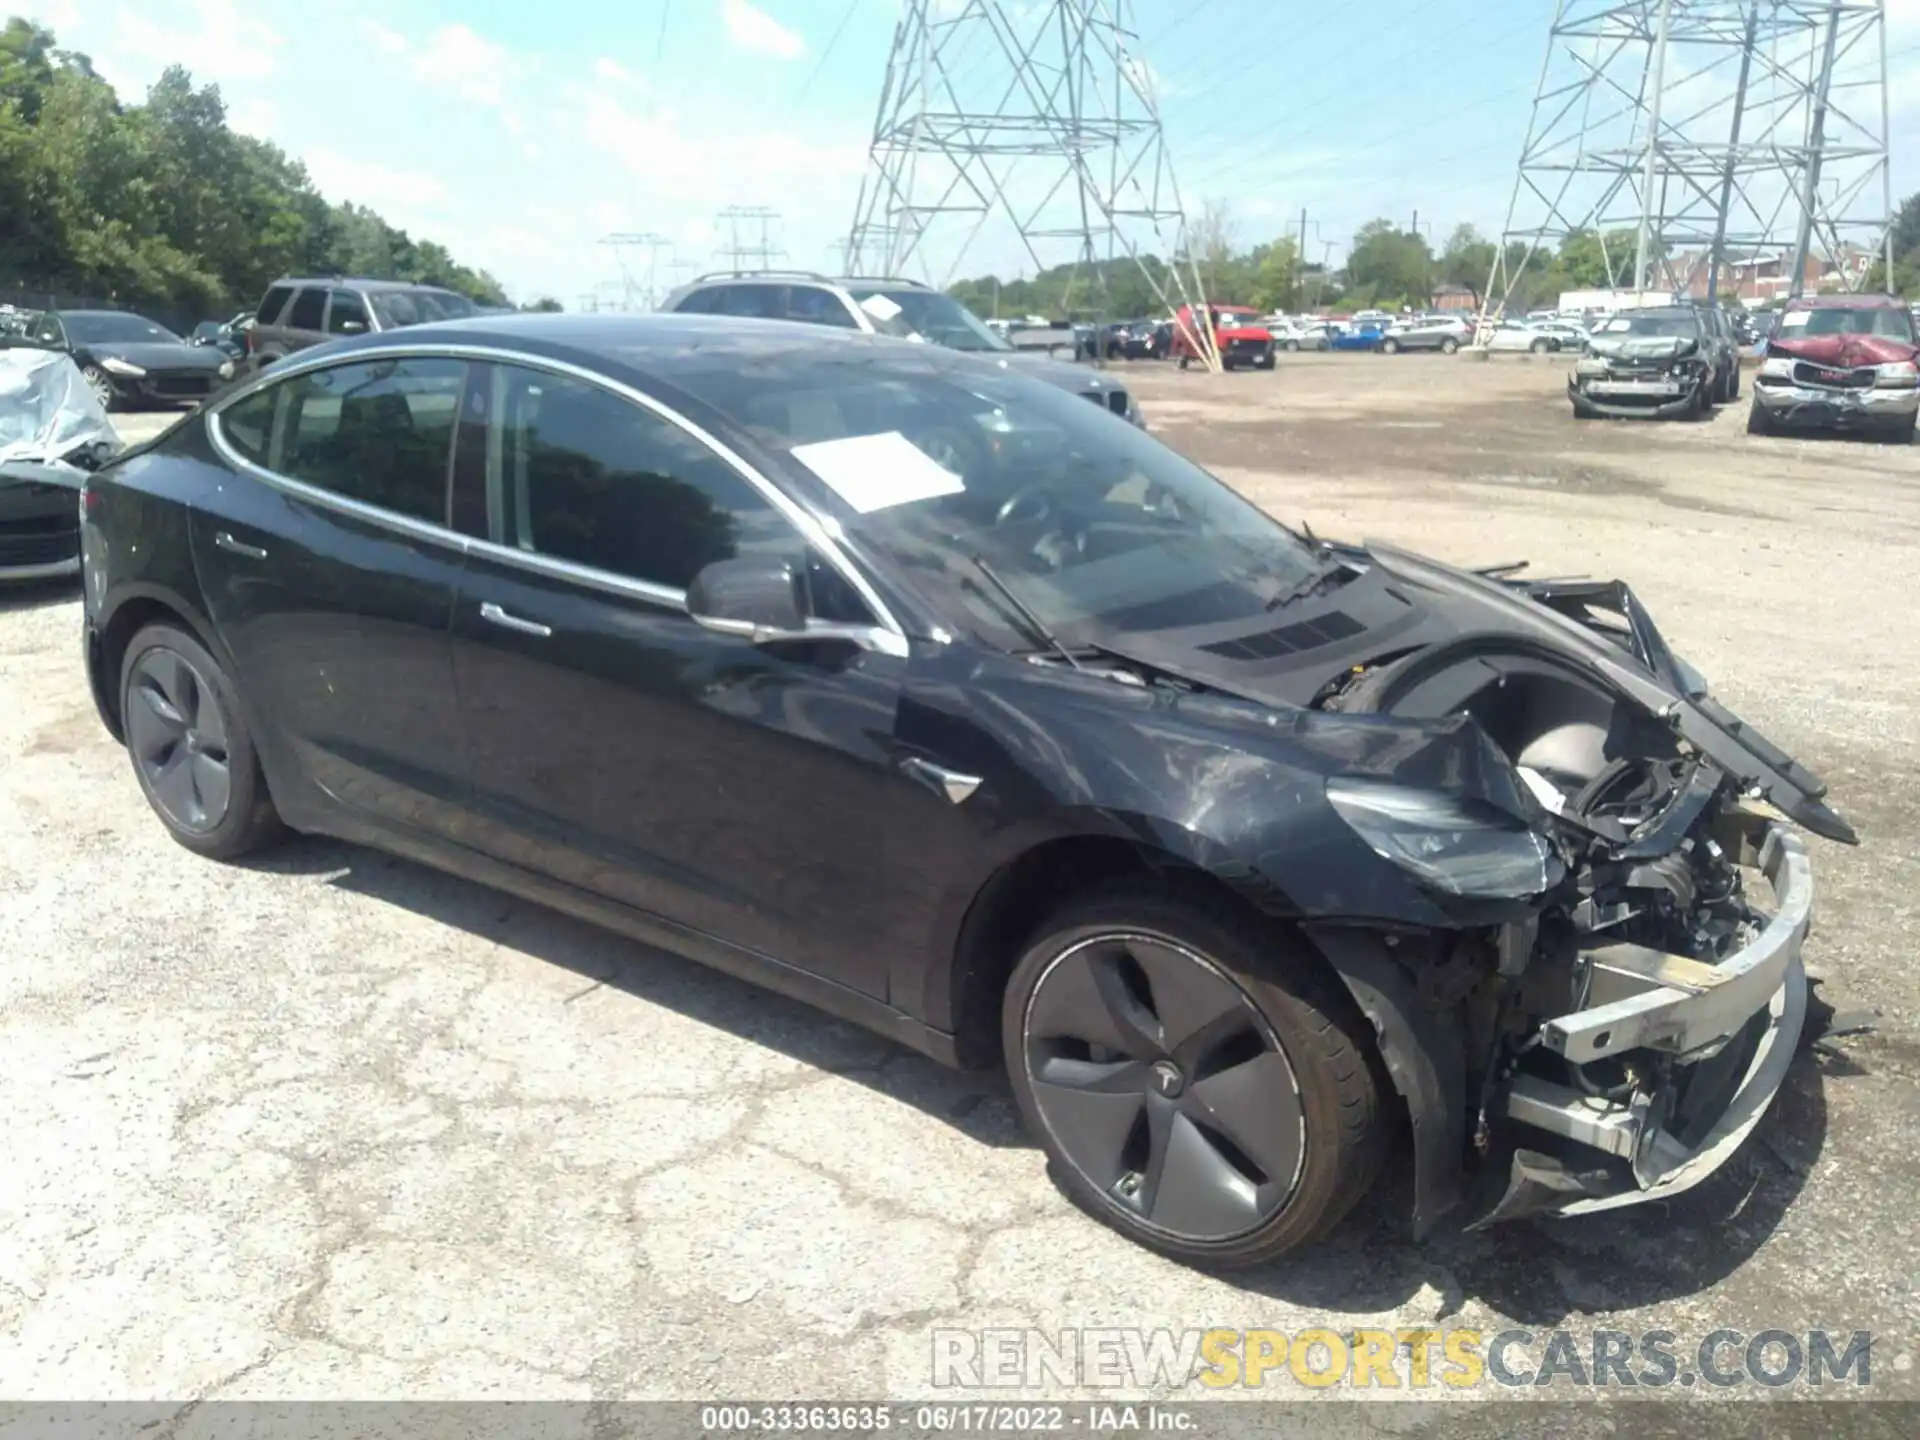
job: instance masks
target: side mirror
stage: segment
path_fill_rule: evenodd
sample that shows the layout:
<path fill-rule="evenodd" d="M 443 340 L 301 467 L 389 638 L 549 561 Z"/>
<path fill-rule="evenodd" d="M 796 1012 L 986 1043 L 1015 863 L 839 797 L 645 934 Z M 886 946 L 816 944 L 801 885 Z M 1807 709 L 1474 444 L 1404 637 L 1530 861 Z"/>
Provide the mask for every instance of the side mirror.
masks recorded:
<path fill-rule="evenodd" d="M 749 556 L 712 562 L 696 574 L 685 595 L 689 616 L 706 629 L 762 643 L 775 639 L 804 637 L 807 626 L 800 576 L 789 561 L 769 557 Z"/>
<path fill-rule="evenodd" d="M 790 561 L 766 556 L 748 556 L 712 562 L 698 572 L 687 589 L 685 603 L 690 618 L 705 629 L 763 645 L 786 642 L 837 643 L 902 658 L 908 654 L 907 642 L 898 631 L 874 625 L 827 621 L 808 616 L 804 578 Z"/>

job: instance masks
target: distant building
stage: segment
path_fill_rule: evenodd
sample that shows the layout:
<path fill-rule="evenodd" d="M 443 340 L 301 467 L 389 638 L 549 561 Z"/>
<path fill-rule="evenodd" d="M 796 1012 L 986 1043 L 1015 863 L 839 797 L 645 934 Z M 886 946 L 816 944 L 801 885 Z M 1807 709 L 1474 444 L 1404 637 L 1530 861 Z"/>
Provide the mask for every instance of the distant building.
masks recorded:
<path fill-rule="evenodd" d="M 1436 288 L 1432 297 L 1432 309 L 1443 312 L 1473 312 L 1479 310 L 1479 302 L 1472 290 L 1464 286 L 1448 284 Z"/>
<path fill-rule="evenodd" d="M 1785 299 L 1792 291 L 1792 253 L 1784 249 L 1729 256 L 1722 264 L 1717 294 L 1724 299 L 1735 299 L 1752 306 Z M 1823 289 L 1858 290 L 1878 257 L 1875 252 L 1848 245 L 1842 250 L 1837 267 L 1829 268 L 1826 257 L 1810 251 L 1802 276 L 1801 293 L 1815 294 Z M 1705 299 L 1709 290 L 1709 256 L 1704 252 L 1678 254 L 1674 260 L 1674 273 L 1681 277 L 1681 289 L 1695 299 Z"/>

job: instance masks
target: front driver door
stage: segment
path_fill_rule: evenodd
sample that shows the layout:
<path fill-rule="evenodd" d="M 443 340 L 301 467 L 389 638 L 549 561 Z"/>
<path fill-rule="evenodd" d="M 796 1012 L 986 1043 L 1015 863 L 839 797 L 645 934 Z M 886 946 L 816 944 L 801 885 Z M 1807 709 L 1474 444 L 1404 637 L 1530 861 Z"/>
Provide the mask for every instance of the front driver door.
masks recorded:
<path fill-rule="evenodd" d="M 685 427 L 623 395 L 570 376 L 505 365 L 493 368 L 486 452 L 484 542 L 473 545 L 454 618 L 455 676 L 472 748 L 482 844 L 497 857 L 699 933 L 886 999 L 888 961 L 923 945 L 932 881 L 917 879 L 955 808 L 896 767 L 892 732 L 907 659 L 848 647 L 769 647 L 702 629 L 684 613 L 684 587 L 707 562 L 757 551 L 788 556 L 815 575 L 817 606 L 854 606 L 784 514 L 748 479 Z"/>

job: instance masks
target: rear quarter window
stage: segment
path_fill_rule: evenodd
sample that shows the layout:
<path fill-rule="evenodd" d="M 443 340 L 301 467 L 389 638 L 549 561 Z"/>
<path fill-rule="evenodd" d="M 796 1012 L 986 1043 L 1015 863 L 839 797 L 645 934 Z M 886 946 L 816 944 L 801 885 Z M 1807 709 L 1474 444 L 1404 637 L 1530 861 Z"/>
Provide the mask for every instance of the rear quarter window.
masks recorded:
<path fill-rule="evenodd" d="M 270 288 L 260 305 L 256 315 L 257 324 L 265 325 L 275 324 L 293 292 L 293 287 L 277 285 Z"/>
<path fill-rule="evenodd" d="M 318 331 L 322 328 L 325 306 L 326 292 L 318 288 L 304 288 L 299 291 L 284 323 L 290 328 L 304 330 Z"/>

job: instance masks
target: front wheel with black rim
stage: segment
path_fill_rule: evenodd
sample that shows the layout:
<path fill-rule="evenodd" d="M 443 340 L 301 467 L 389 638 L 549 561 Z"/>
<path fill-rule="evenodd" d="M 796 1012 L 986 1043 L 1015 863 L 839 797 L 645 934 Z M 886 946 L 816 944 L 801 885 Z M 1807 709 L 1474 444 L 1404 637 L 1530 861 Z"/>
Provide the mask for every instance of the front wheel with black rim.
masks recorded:
<path fill-rule="evenodd" d="M 283 826 L 270 798 L 248 725 L 240 712 L 232 683 L 215 658 L 192 635 L 172 624 L 154 624 L 139 630 L 126 650 L 121 673 L 121 713 L 127 748 L 143 794 L 171 835 L 185 847 L 209 858 L 231 859 L 257 849 L 281 835 Z"/>
<path fill-rule="evenodd" d="M 82 377 L 90 393 L 103 410 L 112 411 L 115 407 L 118 397 L 111 380 L 102 368 L 92 363 L 82 367 Z"/>
<path fill-rule="evenodd" d="M 1023 1119 L 1047 1152 L 1052 1176 L 1071 1200 L 1130 1239 L 1183 1262 L 1225 1268 L 1269 1262 L 1322 1236 L 1356 1204 L 1377 1173 L 1385 1130 L 1382 1082 L 1363 1020 L 1331 974 L 1299 943 L 1255 915 L 1223 915 L 1216 897 L 1132 888 L 1102 891 L 1070 902 L 1049 921 L 1013 971 L 1003 1003 L 1003 1045 Z"/>

